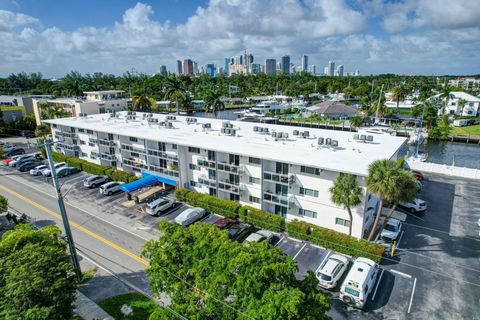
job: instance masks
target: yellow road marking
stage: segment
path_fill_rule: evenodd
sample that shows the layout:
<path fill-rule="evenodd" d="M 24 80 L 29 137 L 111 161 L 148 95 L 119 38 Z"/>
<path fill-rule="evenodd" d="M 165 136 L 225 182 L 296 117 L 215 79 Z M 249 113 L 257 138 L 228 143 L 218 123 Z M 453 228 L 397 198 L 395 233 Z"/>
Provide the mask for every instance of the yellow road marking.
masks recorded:
<path fill-rule="evenodd" d="M 92 237 L 112 248 L 124 254 L 141 263 L 146 266 L 150 264 L 139 256 L 127 250 L 105 238 L 74 222 L 70 220 L 70 225 L 75 228 Z M 58 220 L 62 220 L 61 215 L 22 195 L 0 184 L 0 189 L 24 201 L 52 216 L 58 219 Z"/>

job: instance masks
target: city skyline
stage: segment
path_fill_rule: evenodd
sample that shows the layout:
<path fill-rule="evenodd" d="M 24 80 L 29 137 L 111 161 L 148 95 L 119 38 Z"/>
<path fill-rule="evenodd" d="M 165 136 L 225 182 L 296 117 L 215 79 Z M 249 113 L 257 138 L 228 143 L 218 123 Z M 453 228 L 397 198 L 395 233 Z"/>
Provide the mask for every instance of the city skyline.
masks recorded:
<path fill-rule="evenodd" d="M 10 1 L 0 1 L 0 32 L 4 41 L 0 53 L 4 58 L 0 65 L 0 76 L 21 72 L 41 72 L 47 77 L 61 77 L 73 69 L 83 73 L 98 72 L 120 74 L 133 68 L 141 73 L 154 74 L 163 63 L 171 72 L 176 70 L 176 60 L 191 57 L 203 65 L 213 63 L 221 67 L 224 58 L 246 49 L 255 53 L 257 62 L 274 57 L 278 60 L 285 55 L 298 59 L 303 53 L 309 57 L 308 64 L 316 64 L 319 70 L 326 61 L 334 60 L 339 64 L 360 69 L 363 74 L 393 73 L 400 74 L 480 74 L 480 29 L 475 13 L 480 12 L 480 3 L 473 1 L 457 1 L 452 4 L 436 4 L 423 0 L 400 1 L 395 3 L 383 2 L 309 0 L 305 1 L 220 1 L 191 1 L 178 3 L 172 0 L 155 3 L 128 1 L 121 2 L 105 1 L 100 4 L 87 0 L 80 3 L 59 3 L 49 0 L 37 4 L 30 0 Z M 89 12 L 88 17 L 75 19 L 82 10 Z M 93 5 L 99 10 L 89 10 Z"/>

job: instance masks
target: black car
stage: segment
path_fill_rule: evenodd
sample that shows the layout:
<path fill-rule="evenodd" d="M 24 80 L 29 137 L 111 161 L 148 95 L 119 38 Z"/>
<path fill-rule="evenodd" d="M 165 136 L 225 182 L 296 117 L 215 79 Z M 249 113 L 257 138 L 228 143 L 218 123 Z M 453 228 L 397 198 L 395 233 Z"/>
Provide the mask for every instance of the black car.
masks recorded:
<path fill-rule="evenodd" d="M 68 176 L 74 174 L 79 173 L 80 171 L 78 168 L 74 167 L 64 167 L 57 169 L 57 177 L 59 178 Z"/>
<path fill-rule="evenodd" d="M 22 163 L 19 167 L 18 165 L 18 170 L 21 172 L 25 172 L 30 170 L 31 169 L 35 168 L 37 166 L 43 164 L 39 161 L 33 160 L 29 160 L 29 161 Z"/>
<path fill-rule="evenodd" d="M 252 225 L 245 223 L 238 223 L 240 224 L 235 224 L 229 228 L 228 233 L 228 235 L 231 240 L 236 240 L 240 242 L 241 242 L 254 230 Z"/>
<path fill-rule="evenodd" d="M 35 138 L 35 136 L 34 132 L 27 130 L 22 130 L 21 132 L 21 136 L 27 138 Z"/>
<path fill-rule="evenodd" d="M 6 157 L 12 157 L 12 156 L 25 154 L 25 150 L 22 148 L 16 148 L 16 147 L 11 149 L 7 152 L 5 154 Z"/>

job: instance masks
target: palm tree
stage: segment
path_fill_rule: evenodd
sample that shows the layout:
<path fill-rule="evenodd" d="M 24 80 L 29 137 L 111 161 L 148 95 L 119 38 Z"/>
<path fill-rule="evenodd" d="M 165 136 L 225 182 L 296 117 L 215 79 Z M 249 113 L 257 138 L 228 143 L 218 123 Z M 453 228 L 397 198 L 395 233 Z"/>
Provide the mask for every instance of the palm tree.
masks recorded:
<path fill-rule="evenodd" d="M 350 124 L 353 128 L 357 128 L 362 124 L 363 120 L 364 119 L 360 116 L 357 115 L 349 119 Z"/>
<path fill-rule="evenodd" d="M 458 107 L 460 107 L 460 114 L 463 114 L 463 110 L 466 104 L 466 100 L 464 99 L 459 99 L 458 103 Z"/>
<path fill-rule="evenodd" d="M 165 90 L 165 97 L 171 101 L 176 103 L 176 108 L 177 116 L 179 113 L 179 102 L 186 99 L 187 93 L 181 81 L 176 76 L 172 76 L 167 79 L 164 90 Z"/>
<path fill-rule="evenodd" d="M 336 180 L 334 184 L 330 189 L 331 197 L 331 201 L 335 204 L 344 207 L 348 212 L 350 221 L 349 228 L 349 235 L 350 237 L 352 232 L 353 216 L 351 210 L 352 207 L 358 206 L 361 202 L 362 191 L 355 176 L 351 174 L 340 173 Z"/>
<path fill-rule="evenodd" d="M 401 85 L 393 88 L 392 97 L 396 102 L 396 107 L 398 110 L 400 101 L 405 99 L 406 98 L 408 94 L 408 90 L 407 89 L 404 85 Z"/>
<path fill-rule="evenodd" d="M 134 102 L 133 109 L 133 110 L 137 111 L 150 112 L 152 109 L 152 101 L 145 95 L 140 95 L 142 96 L 137 96 L 133 97 Z"/>
<path fill-rule="evenodd" d="M 398 179 L 401 179 L 402 169 L 393 161 L 387 159 L 383 160 L 378 160 L 370 164 L 368 170 L 368 175 L 366 181 L 367 188 L 369 192 L 378 196 L 379 198 L 379 203 L 376 217 L 368 238 L 370 241 L 375 231 L 384 205 L 384 201 L 394 199 L 398 188 L 400 184 Z"/>
<path fill-rule="evenodd" d="M 50 125 L 49 127 L 47 124 L 41 124 L 37 126 L 35 130 L 35 135 L 44 139 L 51 133 Z"/>
<path fill-rule="evenodd" d="M 410 172 L 402 171 L 398 180 L 399 186 L 396 190 L 396 192 L 390 200 L 392 205 L 387 216 L 383 222 L 377 235 L 376 240 L 378 238 L 385 226 L 387 221 L 391 217 L 397 206 L 399 202 L 409 202 L 414 200 L 418 196 L 419 188 L 416 179 Z"/>
<path fill-rule="evenodd" d="M 444 114 L 448 105 L 448 104 L 452 90 L 451 87 L 447 86 L 445 86 L 441 91 L 440 95 L 439 96 L 440 99 L 445 99 L 444 105 L 442 108 L 441 113 Z"/>
<path fill-rule="evenodd" d="M 224 110 L 225 108 L 224 102 L 221 100 L 221 96 L 219 92 L 215 89 L 212 88 L 206 95 L 205 98 L 206 112 L 213 113 L 216 119 L 218 112 Z"/>

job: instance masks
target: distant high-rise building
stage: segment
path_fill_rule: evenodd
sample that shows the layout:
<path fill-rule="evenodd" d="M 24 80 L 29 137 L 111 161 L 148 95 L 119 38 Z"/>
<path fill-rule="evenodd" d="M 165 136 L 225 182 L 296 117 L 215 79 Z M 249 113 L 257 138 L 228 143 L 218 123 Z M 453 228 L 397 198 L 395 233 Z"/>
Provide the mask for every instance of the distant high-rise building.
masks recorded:
<path fill-rule="evenodd" d="M 329 67 L 330 66 L 325 66 L 324 69 L 324 75 L 329 75 L 330 70 Z"/>
<path fill-rule="evenodd" d="M 254 58 L 253 54 L 249 54 L 248 57 L 247 62 L 248 60 L 248 64 L 252 64 L 254 62 Z"/>
<path fill-rule="evenodd" d="M 261 65 L 257 63 L 252 63 L 251 66 L 251 72 L 252 74 L 256 74 L 261 73 Z"/>
<path fill-rule="evenodd" d="M 238 65 L 243 65 L 243 58 L 240 54 L 240 56 L 236 56 L 235 55 L 234 60 L 233 64 Z"/>
<path fill-rule="evenodd" d="M 283 73 L 286 74 L 290 74 L 290 56 L 287 55 L 282 57 L 282 63 L 281 61 L 282 68 L 281 68 Z"/>
<path fill-rule="evenodd" d="M 302 55 L 301 60 L 301 71 L 303 72 L 307 72 L 308 70 L 308 56 L 306 55 Z"/>
<path fill-rule="evenodd" d="M 307 68 L 309 69 L 309 73 L 313 75 L 316 75 L 316 67 L 315 65 L 311 65 Z"/>
<path fill-rule="evenodd" d="M 229 66 L 231 63 L 231 59 L 229 58 L 225 58 L 223 71 L 224 71 L 225 74 L 228 74 L 229 72 Z"/>
<path fill-rule="evenodd" d="M 216 68 L 214 64 L 207 64 L 205 68 L 206 72 L 206 74 L 212 77 L 215 77 L 216 75 Z"/>
<path fill-rule="evenodd" d="M 177 60 L 177 74 L 180 75 L 184 72 L 181 71 L 183 70 L 182 67 L 182 62 L 179 60 Z"/>
<path fill-rule="evenodd" d="M 274 74 L 276 73 L 277 65 L 276 59 L 266 59 L 265 64 L 265 73 L 268 75 Z"/>
<path fill-rule="evenodd" d="M 330 76 L 334 76 L 335 74 L 335 62 L 333 61 L 329 61 L 328 64 L 329 70 L 328 75 Z"/>
<path fill-rule="evenodd" d="M 192 66 L 193 64 L 193 75 L 198 75 L 199 73 L 198 63 L 194 61 L 193 60 Z"/>
<path fill-rule="evenodd" d="M 194 75 L 193 61 L 190 59 L 184 59 L 183 62 L 183 74 L 186 75 Z"/>
<path fill-rule="evenodd" d="M 337 76 L 342 77 L 343 77 L 344 73 L 344 69 L 343 65 L 338 65 L 337 68 Z"/>
<path fill-rule="evenodd" d="M 167 67 L 164 65 L 163 64 L 160 68 L 160 74 L 165 75 L 167 74 Z"/>

